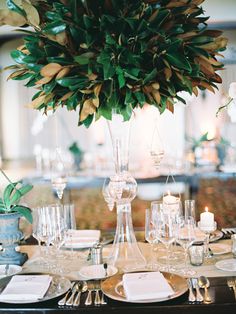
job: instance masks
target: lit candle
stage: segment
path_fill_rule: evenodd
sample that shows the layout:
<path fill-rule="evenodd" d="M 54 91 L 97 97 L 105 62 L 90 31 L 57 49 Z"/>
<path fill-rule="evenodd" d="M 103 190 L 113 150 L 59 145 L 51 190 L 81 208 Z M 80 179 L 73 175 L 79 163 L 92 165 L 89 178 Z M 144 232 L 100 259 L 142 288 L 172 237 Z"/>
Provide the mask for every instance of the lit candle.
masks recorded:
<path fill-rule="evenodd" d="M 205 212 L 201 213 L 200 216 L 200 223 L 202 228 L 212 228 L 214 225 L 214 214 L 208 211 L 208 207 L 205 207 Z"/>
<path fill-rule="evenodd" d="M 163 208 L 164 212 L 171 213 L 176 213 L 180 211 L 180 200 L 179 198 L 174 196 L 170 194 L 169 190 L 168 193 L 166 196 L 163 196 Z"/>

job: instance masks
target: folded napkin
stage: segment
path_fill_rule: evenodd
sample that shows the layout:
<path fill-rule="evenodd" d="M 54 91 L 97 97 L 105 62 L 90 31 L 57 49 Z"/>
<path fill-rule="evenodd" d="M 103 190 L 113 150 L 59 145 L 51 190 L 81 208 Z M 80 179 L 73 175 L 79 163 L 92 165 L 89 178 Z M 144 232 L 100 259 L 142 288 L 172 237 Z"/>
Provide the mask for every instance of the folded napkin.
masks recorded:
<path fill-rule="evenodd" d="M 99 241 L 101 235 L 101 231 L 99 230 L 72 230 L 72 229 L 68 231 L 68 236 L 66 237 L 65 244 L 66 247 L 79 248 L 87 248 L 92 246 L 97 242 Z"/>
<path fill-rule="evenodd" d="M 123 275 L 123 285 L 125 293 L 127 300 L 133 301 L 164 298 L 168 297 L 174 294 L 173 290 L 163 275 L 159 272 L 144 272 L 142 273 L 131 273 Z"/>
<path fill-rule="evenodd" d="M 52 278 L 48 275 L 17 275 L 12 277 L 10 281 L 6 287 L 0 295 L 0 301 L 11 301 L 15 300 L 24 301 L 36 301 L 44 297 L 50 285 Z"/>

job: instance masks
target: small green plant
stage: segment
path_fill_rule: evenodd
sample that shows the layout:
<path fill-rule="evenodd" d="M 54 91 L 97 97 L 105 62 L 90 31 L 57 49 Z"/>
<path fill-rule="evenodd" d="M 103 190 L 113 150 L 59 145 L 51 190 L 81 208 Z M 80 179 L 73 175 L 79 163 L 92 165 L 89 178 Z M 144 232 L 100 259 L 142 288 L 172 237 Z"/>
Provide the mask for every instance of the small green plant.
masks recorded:
<path fill-rule="evenodd" d="M 73 142 L 71 146 L 69 146 L 69 150 L 75 157 L 78 156 L 82 157 L 83 153 L 83 152 L 79 146 L 78 146 L 77 142 Z"/>
<path fill-rule="evenodd" d="M 2 169 L 0 169 L 0 170 L 3 175 L 7 180 L 9 183 L 4 189 L 2 198 L 0 198 L 0 214 L 14 213 L 18 213 L 22 215 L 24 217 L 31 223 L 32 223 L 32 216 L 31 209 L 25 206 L 21 205 L 19 205 L 19 203 L 22 197 L 30 191 L 33 187 L 32 185 L 28 184 L 24 184 L 20 181 L 15 182 L 13 183 L 8 177 Z"/>
<path fill-rule="evenodd" d="M 186 136 L 186 140 L 191 143 L 191 148 L 193 152 L 194 152 L 196 148 L 201 146 L 203 142 L 205 142 L 209 141 L 208 138 L 208 132 L 204 133 L 201 137 L 200 135 L 200 138 L 196 138 L 188 136 Z"/>

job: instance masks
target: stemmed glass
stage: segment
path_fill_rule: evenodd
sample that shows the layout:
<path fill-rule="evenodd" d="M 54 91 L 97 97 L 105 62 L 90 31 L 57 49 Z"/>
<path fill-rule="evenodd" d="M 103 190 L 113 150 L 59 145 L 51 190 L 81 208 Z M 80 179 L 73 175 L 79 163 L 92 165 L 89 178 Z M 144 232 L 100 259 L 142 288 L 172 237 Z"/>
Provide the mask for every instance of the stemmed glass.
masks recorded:
<path fill-rule="evenodd" d="M 196 222 L 195 207 L 195 200 L 187 199 L 189 200 L 185 200 L 184 205 L 184 214 L 186 221 L 191 216 L 194 221 L 194 226 L 196 226 Z"/>
<path fill-rule="evenodd" d="M 176 226 L 175 221 L 175 217 L 172 215 L 161 210 L 158 214 L 157 219 L 157 238 L 165 247 L 167 251 L 167 264 L 166 268 L 169 273 L 170 269 L 170 265 L 169 261 L 170 257 L 170 248 L 172 243 L 174 243 L 175 239 L 175 234 L 176 234 L 175 230 Z"/>
<path fill-rule="evenodd" d="M 194 228 L 194 221 L 192 217 L 184 218 L 186 217 L 179 217 L 177 220 L 176 240 L 179 245 L 183 248 L 184 252 L 185 262 L 185 266 L 183 270 L 181 270 L 181 273 L 185 276 L 191 276 L 195 274 L 195 271 L 189 269 L 188 258 L 188 250 L 194 242 L 196 238 Z"/>
<path fill-rule="evenodd" d="M 146 241 L 150 244 L 151 248 L 151 260 L 150 269 L 154 270 L 157 266 L 155 263 L 154 254 L 154 245 L 157 241 L 157 226 L 156 224 L 157 220 L 157 216 L 158 212 L 157 209 L 151 209 L 146 209 L 145 214 L 145 237 Z"/>

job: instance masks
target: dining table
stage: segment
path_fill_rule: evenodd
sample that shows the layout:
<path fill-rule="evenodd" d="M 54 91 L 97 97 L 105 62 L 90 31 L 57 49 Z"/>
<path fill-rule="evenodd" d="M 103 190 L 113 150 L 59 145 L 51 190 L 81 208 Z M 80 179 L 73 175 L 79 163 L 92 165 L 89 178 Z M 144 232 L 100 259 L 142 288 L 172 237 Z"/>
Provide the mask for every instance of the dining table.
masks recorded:
<path fill-rule="evenodd" d="M 224 270 L 218 269 L 215 264 L 221 260 L 232 259 L 233 257 L 230 249 L 220 254 L 213 254 L 212 258 L 205 262 L 200 266 L 190 266 L 195 272 L 194 277 L 205 276 L 209 279 L 210 284 L 209 291 L 212 301 L 209 305 L 203 302 L 189 302 L 189 292 L 188 290 L 178 297 L 160 302 L 147 302 L 143 303 L 127 302 L 118 301 L 117 299 L 105 296 L 106 305 L 85 305 L 85 299 L 87 296 L 87 292 L 81 294 L 81 301 L 79 306 L 59 306 L 58 302 L 62 297 L 62 295 L 45 301 L 25 304 L 20 304 L 0 302 L 0 314 L 14 314 L 12 313 L 24 314 L 34 313 L 41 314 L 68 313 L 101 313 L 106 314 L 111 313 L 118 314 L 146 314 L 150 313 L 169 314 L 188 313 L 195 314 L 215 314 L 236 313 L 236 304 L 235 295 L 233 289 L 228 286 L 228 278 L 236 279 L 236 271 L 228 269 Z M 20 251 L 28 254 L 28 260 L 22 267 L 22 272 L 28 274 L 53 272 L 67 280 L 79 282 L 85 280 L 79 271 L 82 267 L 92 262 L 88 260 L 88 250 L 65 249 L 61 250 L 59 256 L 60 262 L 58 265 L 58 252 L 53 251 L 52 247 L 40 249 L 38 245 L 21 245 L 19 248 Z M 184 264 L 180 246 L 176 250 L 177 260 L 173 260 L 171 264 L 176 274 L 182 270 Z M 138 242 L 140 249 L 147 261 L 150 261 L 151 251 L 150 243 Z M 156 261 L 160 264 L 165 263 L 162 257 L 164 250 L 157 244 L 154 251 Z M 47 270 L 41 259 L 45 254 L 49 254 L 51 262 L 54 267 L 53 271 L 47 264 Z M 224 247 L 230 248 L 230 240 L 218 240 L 216 243 Z M 108 245 L 103 248 L 103 254 L 105 258 L 109 253 L 112 245 Z M 201 290 L 204 295 L 204 289 Z"/>

